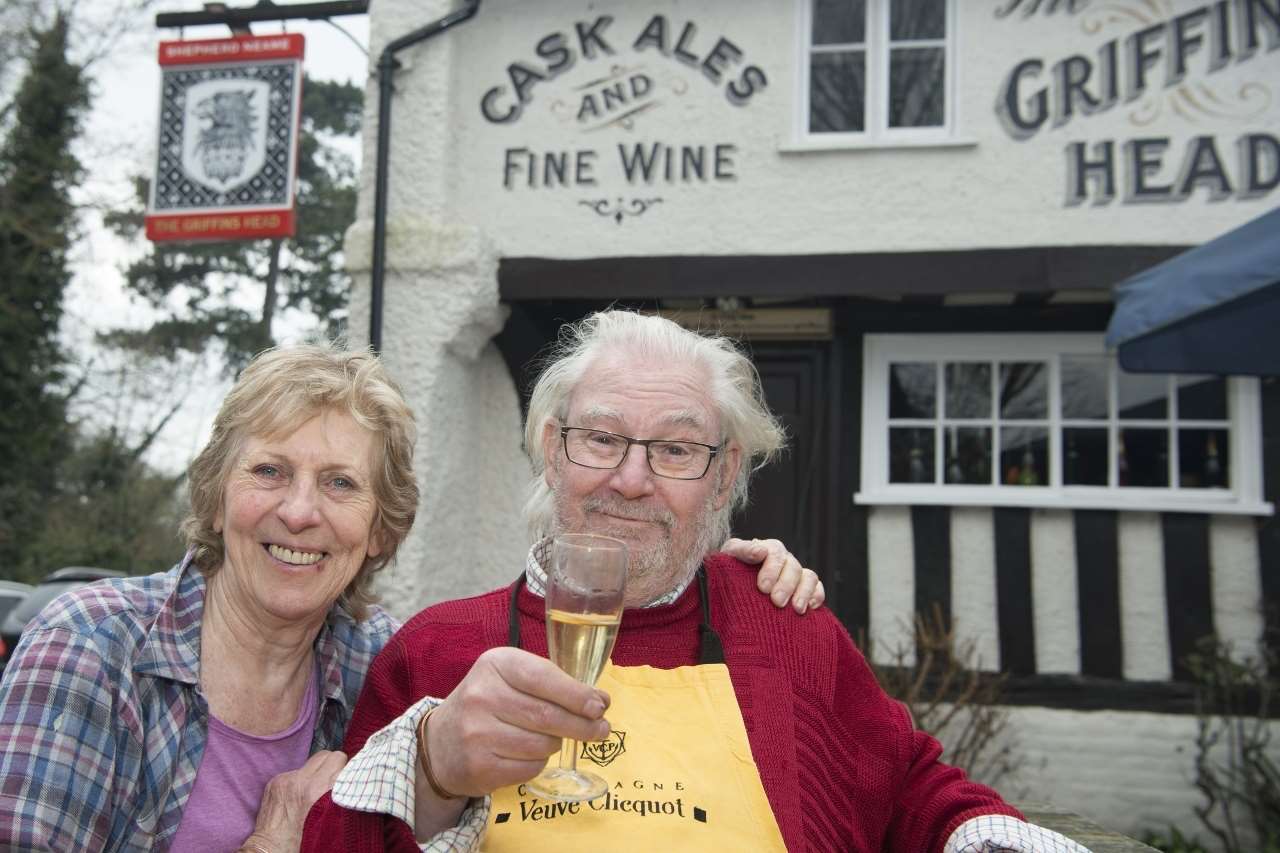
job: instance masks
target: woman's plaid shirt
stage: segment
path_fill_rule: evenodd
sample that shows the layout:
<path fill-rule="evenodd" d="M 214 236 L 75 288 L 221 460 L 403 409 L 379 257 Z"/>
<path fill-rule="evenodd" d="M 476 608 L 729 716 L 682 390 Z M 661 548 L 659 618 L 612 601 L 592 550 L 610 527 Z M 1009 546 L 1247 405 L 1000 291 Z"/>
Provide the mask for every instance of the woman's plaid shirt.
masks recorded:
<path fill-rule="evenodd" d="M 0 849 L 127 851 L 164 851 L 177 829 L 200 764 L 207 738 L 208 708 L 198 688 L 200 631 L 205 589 L 205 576 L 190 566 L 190 555 L 167 573 L 97 582 L 61 596 L 47 607 L 25 633 L 0 682 Z M 314 646 L 321 675 L 322 703 L 311 751 L 339 748 L 370 662 L 399 625 L 376 607 L 362 624 L 335 606 Z"/>

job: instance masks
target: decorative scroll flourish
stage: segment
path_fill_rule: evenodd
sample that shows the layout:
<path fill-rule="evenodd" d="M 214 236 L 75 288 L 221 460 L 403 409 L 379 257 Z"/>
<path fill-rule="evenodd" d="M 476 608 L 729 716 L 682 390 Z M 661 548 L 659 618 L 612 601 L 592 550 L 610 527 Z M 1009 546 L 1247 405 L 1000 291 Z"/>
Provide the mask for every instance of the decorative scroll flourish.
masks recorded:
<path fill-rule="evenodd" d="M 655 197 L 646 199 L 634 198 L 627 201 L 618 196 L 612 205 L 610 199 L 582 200 L 578 204 L 591 208 L 598 216 L 613 218 L 617 224 L 621 225 L 625 217 L 634 217 L 642 215 L 651 207 L 662 202 L 663 198 Z"/>
<path fill-rule="evenodd" d="M 574 109 L 571 105 L 562 99 L 556 99 L 550 102 L 549 107 L 551 112 L 556 119 L 563 123 L 571 121 L 575 118 Z"/>
<path fill-rule="evenodd" d="M 1238 120 L 1248 120 L 1260 117 L 1268 112 L 1272 102 L 1271 90 L 1264 84 L 1250 81 L 1244 84 L 1233 95 L 1221 96 L 1216 89 L 1203 82 L 1198 82 L 1193 86 L 1185 83 L 1179 86 L 1170 97 L 1181 102 L 1186 111 L 1199 118 Z M 1186 116 L 1194 122 L 1195 118 Z"/>
<path fill-rule="evenodd" d="M 595 89 L 621 81 L 631 74 L 643 71 L 643 66 L 626 66 L 615 64 L 610 66 L 609 73 L 602 77 L 593 79 L 573 87 L 574 91 L 580 92 Z"/>
<path fill-rule="evenodd" d="M 1166 106 L 1173 113 L 1192 124 L 1212 123 L 1225 120 L 1242 122 L 1255 119 L 1269 112 L 1274 99 L 1271 90 L 1267 85 L 1255 81 L 1245 83 L 1232 93 L 1223 96 L 1217 89 L 1204 82 L 1185 82 L 1164 93 L 1146 97 L 1129 113 L 1131 124 L 1143 127 L 1150 125 L 1161 116 Z"/>
<path fill-rule="evenodd" d="M 680 96 L 684 95 L 687 91 L 689 87 L 688 81 L 676 74 L 667 73 L 660 82 L 673 94 Z"/>
<path fill-rule="evenodd" d="M 1130 123 L 1140 127 L 1149 126 L 1159 118 L 1163 112 L 1164 98 L 1157 94 L 1144 97 L 1129 114 Z"/>
<path fill-rule="evenodd" d="M 591 128 L 586 128 L 583 132 L 591 132 L 614 126 L 619 126 L 629 131 L 634 129 L 636 117 L 659 105 L 659 101 L 651 101 L 635 107 L 601 124 Z"/>
<path fill-rule="evenodd" d="M 1073 15 L 1087 7 L 1092 0 L 1006 0 L 1005 5 L 995 10 L 995 17 L 999 19 L 1007 17 L 1020 8 L 1022 18 L 1029 18 L 1042 11 L 1047 15 L 1051 15 L 1060 10 Z"/>
<path fill-rule="evenodd" d="M 1134 24 L 1150 25 L 1159 19 L 1173 15 L 1172 3 L 1168 0 L 1127 0 L 1127 2 L 1107 2 L 1092 9 L 1082 20 L 1082 30 L 1089 35 L 1097 34 L 1109 26 L 1130 27 Z"/>

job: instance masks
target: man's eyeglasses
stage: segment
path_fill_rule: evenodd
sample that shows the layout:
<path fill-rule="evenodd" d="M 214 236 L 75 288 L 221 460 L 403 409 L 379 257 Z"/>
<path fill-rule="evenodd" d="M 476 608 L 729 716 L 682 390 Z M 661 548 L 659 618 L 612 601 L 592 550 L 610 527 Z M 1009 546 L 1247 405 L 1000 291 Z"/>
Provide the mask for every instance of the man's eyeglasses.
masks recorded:
<path fill-rule="evenodd" d="M 721 450 L 721 446 L 695 442 L 660 439 L 636 439 L 600 430 L 575 427 L 561 427 L 561 434 L 567 458 L 575 464 L 588 468 L 605 469 L 617 468 L 624 460 L 632 444 L 645 447 L 648 464 L 653 474 L 661 477 L 685 480 L 696 480 L 704 477 L 714 456 Z"/>

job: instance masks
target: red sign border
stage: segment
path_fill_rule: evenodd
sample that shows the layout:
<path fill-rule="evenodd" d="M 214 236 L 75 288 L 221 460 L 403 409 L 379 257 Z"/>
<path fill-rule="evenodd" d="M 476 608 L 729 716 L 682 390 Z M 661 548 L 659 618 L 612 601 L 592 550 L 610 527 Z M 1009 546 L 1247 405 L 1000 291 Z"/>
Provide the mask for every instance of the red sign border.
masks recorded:
<path fill-rule="evenodd" d="M 208 242 L 294 236 L 295 230 L 295 212 L 294 208 L 260 209 L 230 209 L 195 213 L 148 215 L 145 220 L 146 237 L 153 242 L 181 241 L 188 242 Z M 279 217 L 275 222 L 256 222 L 273 216 Z"/>
<path fill-rule="evenodd" d="M 201 64 L 223 64 L 292 58 L 300 59 L 304 56 L 305 38 L 301 33 L 281 33 L 267 36 L 242 36 L 220 39 L 162 41 L 158 46 L 159 65 L 163 66 Z"/>
<path fill-rule="evenodd" d="M 160 67 L 190 65 L 224 65 L 290 59 L 298 62 L 296 99 L 294 106 L 294 149 L 291 155 L 291 205 L 286 208 L 233 207 L 176 213 L 154 213 L 149 206 L 144 218 L 146 238 L 153 242 L 208 242 L 291 237 L 296 234 L 296 203 L 298 159 L 300 140 L 303 73 L 301 67 L 305 50 L 305 36 L 299 33 L 283 33 L 267 36 L 241 36 L 219 39 L 165 41 L 159 44 L 158 56 Z"/>

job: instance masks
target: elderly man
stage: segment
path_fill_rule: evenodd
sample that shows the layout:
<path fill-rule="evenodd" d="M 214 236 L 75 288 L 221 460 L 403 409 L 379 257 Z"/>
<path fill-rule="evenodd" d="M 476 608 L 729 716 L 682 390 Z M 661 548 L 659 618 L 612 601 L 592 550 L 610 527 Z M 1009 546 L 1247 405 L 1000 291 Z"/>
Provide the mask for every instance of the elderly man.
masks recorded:
<path fill-rule="evenodd" d="M 796 849 L 882 851 L 1082 850 L 1061 836 L 1028 824 L 994 792 L 938 761 L 939 743 L 914 727 L 903 707 L 883 693 L 843 627 L 825 610 L 805 617 L 772 608 L 730 557 L 708 553 L 725 538 L 731 511 L 745 501 L 750 474 L 780 449 L 784 434 L 765 406 L 754 367 L 728 340 L 695 335 L 663 319 L 614 310 L 593 315 L 561 336 L 561 351 L 535 385 L 525 431 L 536 479 L 527 507 L 532 532 L 539 534 L 521 577 L 508 589 L 428 608 L 405 625 L 375 662 L 349 730 L 346 750 L 357 753 L 306 821 L 303 850 L 348 850 Z M 624 540 L 629 550 L 626 608 L 610 664 L 596 689 L 574 681 L 547 662 L 543 604 L 549 536 L 566 532 L 598 533 Z M 563 738 L 587 741 L 581 753 L 611 784 L 608 793 L 587 803 L 555 803 L 537 798 L 525 788 Z"/>

